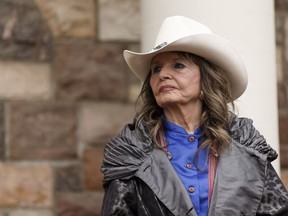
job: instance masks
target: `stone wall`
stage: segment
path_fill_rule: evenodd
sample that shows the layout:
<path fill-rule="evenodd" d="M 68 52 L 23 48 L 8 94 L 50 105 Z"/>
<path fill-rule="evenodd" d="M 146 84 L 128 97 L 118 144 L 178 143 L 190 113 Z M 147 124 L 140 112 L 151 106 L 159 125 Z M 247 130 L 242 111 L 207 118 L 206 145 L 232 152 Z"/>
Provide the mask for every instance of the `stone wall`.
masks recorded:
<path fill-rule="evenodd" d="M 108 138 L 118 133 L 124 123 L 131 120 L 135 111 L 133 102 L 140 83 L 132 76 L 124 62 L 122 55 L 124 49 L 139 50 L 139 1 L 129 0 L 116 1 L 108 0 L 1 0 L 0 5 L 0 158 L 0 216 L 64 216 L 99 215 L 103 198 L 102 175 L 99 170 L 102 162 L 103 147 Z"/>
<path fill-rule="evenodd" d="M 124 124 L 132 119 L 134 112 L 134 102 L 139 90 L 139 83 L 129 71 L 122 57 L 123 49 L 139 50 L 140 2 L 133 0 L 123 0 L 119 1 L 101 0 L 0 0 L 0 7 L 0 161 L 0 216 L 70 216 L 99 215 L 103 198 L 102 175 L 99 170 L 102 159 L 103 148 L 108 138 L 116 134 Z M 288 187 L 288 135 L 288 62 L 286 33 L 288 29 L 288 0 L 276 0 L 276 10 L 277 62 L 279 109 L 279 118 L 281 149 L 282 176 Z"/>

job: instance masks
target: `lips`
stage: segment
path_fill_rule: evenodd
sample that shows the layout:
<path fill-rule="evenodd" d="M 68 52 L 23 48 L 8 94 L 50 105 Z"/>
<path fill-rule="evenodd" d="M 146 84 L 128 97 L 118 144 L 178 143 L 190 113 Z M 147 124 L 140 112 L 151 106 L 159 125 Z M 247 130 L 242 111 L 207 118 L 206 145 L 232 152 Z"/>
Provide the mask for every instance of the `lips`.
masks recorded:
<path fill-rule="evenodd" d="M 170 85 L 164 85 L 159 88 L 159 93 L 167 92 L 175 89 L 176 88 Z"/>

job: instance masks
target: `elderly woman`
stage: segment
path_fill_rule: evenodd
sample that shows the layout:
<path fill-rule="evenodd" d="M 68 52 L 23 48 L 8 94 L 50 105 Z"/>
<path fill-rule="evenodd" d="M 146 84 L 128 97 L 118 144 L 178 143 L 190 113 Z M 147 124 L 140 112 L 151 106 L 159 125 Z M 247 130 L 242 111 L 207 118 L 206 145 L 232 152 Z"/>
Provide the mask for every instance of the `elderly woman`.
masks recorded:
<path fill-rule="evenodd" d="M 234 113 L 234 101 L 245 91 L 247 84 L 247 77 L 246 68 L 241 58 L 233 46 L 226 40 L 214 34 L 204 25 L 188 18 L 179 16 L 165 18 L 158 34 L 155 48 L 147 53 L 136 53 L 129 51 L 124 51 L 125 60 L 135 75 L 144 81 L 138 101 L 140 108 L 136 115 L 133 123 L 126 125 L 119 135 L 108 142 L 105 148 L 103 165 L 105 196 L 103 201 L 102 216 L 111 215 L 174 216 L 223 216 L 288 215 L 288 194 L 271 163 L 277 156 L 276 152 L 267 144 L 265 140 L 253 126 L 251 120 L 237 117 Z"/>

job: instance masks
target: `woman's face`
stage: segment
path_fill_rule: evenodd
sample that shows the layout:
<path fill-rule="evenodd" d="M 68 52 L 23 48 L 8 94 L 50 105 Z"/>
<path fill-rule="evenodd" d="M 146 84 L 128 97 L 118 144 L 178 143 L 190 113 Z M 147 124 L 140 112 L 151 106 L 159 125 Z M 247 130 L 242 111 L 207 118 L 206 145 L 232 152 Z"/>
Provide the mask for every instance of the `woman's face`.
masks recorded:
<path fill-rule="evenodd" d="M 150 85 L 152 89 L 153 93 L 158 105 L 163 108 L 175 105 L 187 105 L 195 103 L 195 101 L 199 102 L 200 86 L 200 68 L 194 63 L 186 59 L 180 55 L 175 52 L 167 52 L 165 53 L 161 53 L 154 57 L 151 63 L 151 72 Z"/>

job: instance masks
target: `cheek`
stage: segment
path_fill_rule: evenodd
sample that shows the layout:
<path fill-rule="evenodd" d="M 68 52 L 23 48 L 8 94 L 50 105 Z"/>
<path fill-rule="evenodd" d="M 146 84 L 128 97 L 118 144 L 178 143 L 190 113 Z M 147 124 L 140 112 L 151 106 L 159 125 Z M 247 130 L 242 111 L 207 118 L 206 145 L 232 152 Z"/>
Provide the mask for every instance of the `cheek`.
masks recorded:
<path fill-rule="evenodd" d="M 200 79 L 191 80 L 190 82 L 187 82 L 188 79 L 183 82 L 182 83 L 181 87 L 183 88 L 181 88 L 184 92 L 188 92 L 186 93 L 191 94 L 191 92 L 194 93 L 196 92 L 197 93 L 200 91 L 201 87 Z"/>
<path fill-rule="evenodd" d="M 180 79 L 182 80 L 179 80 L 178 84 L 182 86 L 196 86 L 200 85 L 200 77 L 196 76 L 191 76 L 193 77 L 184 77 Z"/>

